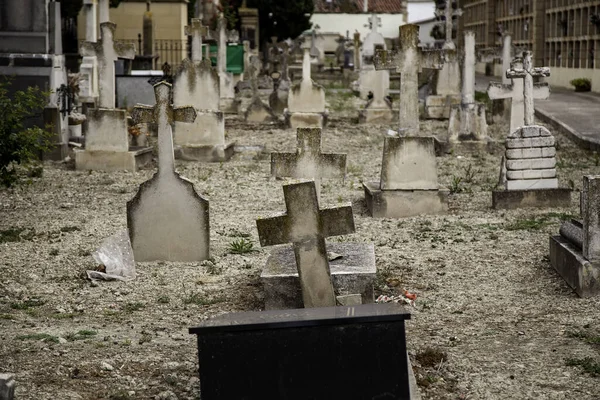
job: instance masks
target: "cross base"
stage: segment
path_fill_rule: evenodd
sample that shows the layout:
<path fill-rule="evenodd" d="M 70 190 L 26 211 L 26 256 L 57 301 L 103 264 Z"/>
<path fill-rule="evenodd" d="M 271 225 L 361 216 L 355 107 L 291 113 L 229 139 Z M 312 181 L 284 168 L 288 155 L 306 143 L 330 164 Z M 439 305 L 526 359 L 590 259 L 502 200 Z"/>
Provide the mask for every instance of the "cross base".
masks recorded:
<path fill-rule="evenodd" d="M 470 141 L 485 141 L 489 139 L 487 135 L 486 109 L 484 104 L 476 103 L 473 104 L 459 105 L 452 108 L 449 123 L 448 130 L 449 142 Z"/>
<path fill-rule="evenodd" d="M 452 107 L 460 105 L 461 101 L 461 95 L 459 94 L 457 95 L 432 95 L 427 97 L 425 101 L 425 118 L 430 119 L 449 119 Z"/>
<path fill-rule="evenodd" d="M 176 146 L 174 150 L 175 154 L 175 158 L 188 161 L 213 162 L 221 162 L 228 161 L 234 154 L 234 150 L 235 142 L 230 142 L 223 145 L 188 145 Z"/>
<path fill-rule="evenodd" d="M 291 112 L 288 110 L 284 110 L 285 125 L 289 128 L 295 130 L 298 128 L 311 127 L 315 127 L 324 128 L 327 124 L 329 114 L 327 109 L 324 113 L 298 112 Z"/>
<path fill-rule="evenodd" d="M 248 107 L 245 112 L 244 117 L 246 122 L 260 123 L 269 122 L 274 122 L 278 119 L 273 113 L 273 111 L 258 98 L 256 97 Z"/>
<path fill-rule="evenodd" d="M 136 172 L 142 167 L 148 164 L 152 161 L 152 147 L 145 147 L 138 149 L 134 149 L 124 152 L 75 150 L 75 160 L 76 170 L 88 170 L 112 172 L 121 171 Z"/>
<path fill-rule="evenodd" d="M 367 108 L 359 111 L 359 123 L 375 123 L 380 124 L 393 122 L 395 115 L 391 107 L 386 107 L 384 108 Z"/>
<path fill-rule="evenodd" d="M 435 214 L 445 214 L 448 210 L 448 199 L 449 191 L 444 189 L 436 190 L 381 190 L 380 182 L 365 182 L 363 185 L 367 207 L 371 216 L 375 218 L 401 218 L 414 216 L 424 214 L 430 215 Z"/>
<path fill-rule="evenodd" d="M 538 189 L 516 190 L 496 190 L 492 192 L 492 208 L 497 209 L 540 208 L 570 207 L 571 203 L 571 194 L 572 190 L 569 188 L 555 188 L 553 189 Z"/>

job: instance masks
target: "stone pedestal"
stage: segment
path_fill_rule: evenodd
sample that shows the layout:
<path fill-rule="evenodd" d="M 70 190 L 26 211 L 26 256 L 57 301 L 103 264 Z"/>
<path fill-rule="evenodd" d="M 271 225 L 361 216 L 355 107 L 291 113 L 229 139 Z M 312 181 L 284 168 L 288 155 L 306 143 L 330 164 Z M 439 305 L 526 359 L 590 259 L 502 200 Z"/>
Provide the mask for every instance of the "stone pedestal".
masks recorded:
<path fill-rule="evenodd" d="M 363 185 L 367 207 L 371 216 L 377 218 L 401 218 L 414 216 L 422 214 L 443 214 L 448 212 L 448 199 L 449 191 L 441 189 L 435 190 L 382 190 L 379 182 L 365 182 Z"/>
<path fill-rule="evenodd" d="M 289 112 L 289 110 L 284 111 L 285 123 L 288 128 L 294 129 L 306 127 L 316 127 L 323 128 L 326 126 L 328 118 L 328 111 L 320 113 L 314 112 Z"/>
<path fill-rule="evenodd" d="M 600 294 L 600 267 L 593 264 L 584 257 L 580 248 L 577 247 L 561 236 L 550 236 L 550 250 L 549 254 L 550 262 L 553 267 L 572 289 L 581 297 L 590 297 Z"/>
<path fill-rule="evenodd" d="M 488 139 L 487 134 L 486 108 L 484 104 L 478 103 L 462 104 L 452 107 L 449 120 L 448 134 L 450 142 L 469 141 L 484 141 Z"/>
<path fill-rule="evenodd" d="M 224 145 L 188 145 L 176 146 L 174 150 L 175 158 L 188 161 L 213 162 L 222 162 L 227 161 L 235 154 L 235 142 L 231 142 Z"/>
<path fill-rule="evenodd" d="M 14 374 L 6 373 L 0 373 L 0 400 L 14 400 L 15 385 Z"/>
<path fill-rule="evenodd" d="M 570 207 L 571 203 L 571 194 L 572 190 L 568 188 L 554 188 L 550 189 L 513 190 L 496 190 L 492 192 L 492 207 L 495 209 L 513 209 L 529 207 L 538 208 Z"/>
<path fill-rule="evenodd" d="M 56 105 L 51 105 L 44 108 L 43 113 L 43 120 L 45 125 L 50 127 L 51 132 L 53 133 L 51 149 L 43 154 L 43 159 L 48 160 L 61 161 L 67 157 L 69 149 L 68 144 L 69 137 L 67 117 L 62 115 Z"/>
<path fill-rule="evenodd" d="M 182 159 L 192 161 L 215 162 L 227 161 L 233 154 L 233 143 L 224 143 L 224 119 L 222 111 L 197 110 L 197 116 L 193 123 L 175 122 L 174 134 L 175 156 Z"/>
<path fill-rule="evenodd" d="M 360 294 L 363 303 L 374 303 L 373 287 L 376 274 L 375 257 L 373 244 L 355 243 L 328 243 L 327 248 L 329 254 L 336 253 L 343 257 L 328 261 L 336 295 Z M 261 275 L 261 280 L 264 286 L 265 310 L 276 309 L 303 308 L 300 280 L 293 251 L 291 246 L 285 245 L 274 249 L 269 258 Z"/>

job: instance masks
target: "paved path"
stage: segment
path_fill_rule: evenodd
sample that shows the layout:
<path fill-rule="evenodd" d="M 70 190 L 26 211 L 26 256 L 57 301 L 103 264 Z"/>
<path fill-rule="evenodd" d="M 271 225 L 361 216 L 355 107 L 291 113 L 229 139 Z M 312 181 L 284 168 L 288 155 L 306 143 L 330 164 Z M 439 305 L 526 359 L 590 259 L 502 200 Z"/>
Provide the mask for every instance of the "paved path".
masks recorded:
<path fill-rule="evenodd" d="M 591 92 L 577 93 L 572 90 L 552 87 L 549 100 L 535 100 L 535 106 L 536 116 L 539 120 L 552 125 L 556 129 L 569 136 L 581 147 L 593 150 L 600 151 L 600 94 Z M 476 91 L 486 91 L 489 81 L 500 81 L 500 78 L 477 75 L 476 80 Z"/>

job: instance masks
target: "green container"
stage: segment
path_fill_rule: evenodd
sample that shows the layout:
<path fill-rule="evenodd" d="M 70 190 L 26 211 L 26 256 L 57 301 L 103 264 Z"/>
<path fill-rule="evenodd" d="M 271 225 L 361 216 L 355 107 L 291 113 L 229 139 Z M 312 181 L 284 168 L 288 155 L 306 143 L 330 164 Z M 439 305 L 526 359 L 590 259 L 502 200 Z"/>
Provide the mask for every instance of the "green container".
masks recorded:
<path fill-rule="evenodd" d="M 226 71 L 236 74 L 241 74 L 244 70 L 244 52 L 243 45 L 228 45 L 226 59 L 227 57 L 226 66 Z M 218 47 L 215 43 L 215 45 L 210 45 L 210 59 L 213 66 L 217 66 L 217 55 Z"/>

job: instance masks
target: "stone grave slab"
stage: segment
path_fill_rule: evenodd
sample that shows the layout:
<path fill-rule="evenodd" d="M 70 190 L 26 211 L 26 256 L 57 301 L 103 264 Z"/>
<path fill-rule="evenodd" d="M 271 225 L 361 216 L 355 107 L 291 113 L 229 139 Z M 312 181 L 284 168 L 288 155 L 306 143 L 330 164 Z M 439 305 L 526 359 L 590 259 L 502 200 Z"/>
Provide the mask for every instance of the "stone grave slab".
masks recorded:
<path fill-rule="evenodd" d="M 418 393 L 416 386 L 410 386 L 411 369 L 407 356 L 404 323 L 411 316 L 398 303 L 337 307 L 327 307 L 310 309 L 278 310 L 230 314 L 204 321 L 188 331 L 197 336 L 200 381 L 203 400 L 232 399 L 287 399 L 292 400 L 371 399 L 380 398 L 383 392 L 386 398 L 408 400 Z M 372 362 L 372 360 L 385 360 L 385 362 Z M 231 385 L 232 376 L 237 382 Z"/>
<path fill-rule="evenodd" d="M 127 220 L 135 261 L 177 261 L 182 262 L 201 261 L 209 258 L 209 202 L 197 193 L 192 182 L 179 176 L 174 167 L 173 137 L 171 125 L 176 121 L 192 123 L 196 115 L 194 107 L 174 107 L 170 104 L 171 92 L 171 85 L 165 82 L 155 85 L 156 106 L 135 106 L 132 117 L 136 123 L 156 122 L 158 126 L 158 170 L 151 179 L 142 184 L 134 198 L 127 203 Z"/>

